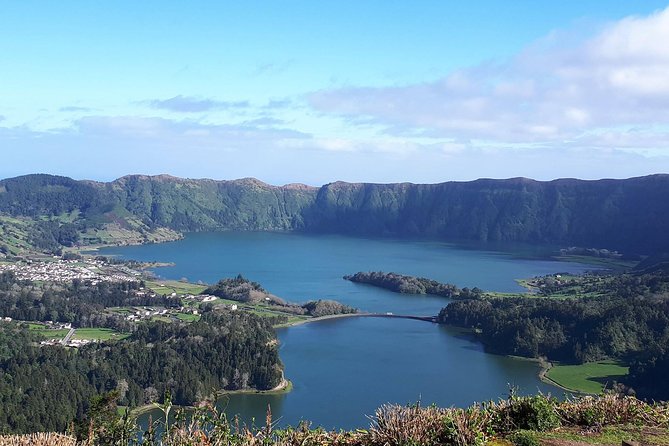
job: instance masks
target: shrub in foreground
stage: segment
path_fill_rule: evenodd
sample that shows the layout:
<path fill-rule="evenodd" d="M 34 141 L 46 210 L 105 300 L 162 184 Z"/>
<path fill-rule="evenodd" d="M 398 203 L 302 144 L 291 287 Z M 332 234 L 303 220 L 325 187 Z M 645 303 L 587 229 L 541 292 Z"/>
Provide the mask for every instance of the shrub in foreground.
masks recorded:
<path fill-rule="evenodd" d="M 508 400 L 489 409 L 494 413 L 494 418 L 496 422 L 493 430 L 501 433 L 519 430 L 524 430 L 545 431 L 555 429 L 561 425 L 561 420 L 557 408 L 559 404 L 558 400 L 548 395 L 539 394 L 539 395 L 520 397 L 512 394 Z"/>
<path fill-rule="evenodd" d="M 536 433 L 532 431 L 520 430 L 512 434 L 507 438 L 516 446 L 539 446 L 540 444 L 538 439 Z"/>
<path fill-rule="evenodd" d="M 277 429 L 269 408 L 264 427 L 240 426 L 236 419 L 231 421 L 211 405 L 198 408 L 189 412 L 180 409 L 173 421 L 168 422 L 172 406 L 168 399 L 162 407 L 165 417 L 150 426 L 146 432 L 130 431 L 127 417 L 113 417 L 109 398 L 100 399 L 93 414 L 89 414 L 86 431 L 80 433 L 80 442 L 76 443 L 73 438 L 62 438 L 62 446 L 86 445 L 201 446 L 418 446 L 426 445 L 481 446 L 494 437 L 503 437 L 519 446 L 534 446 L 538 445 L 537 432 L 551 430 L 559 426 L 600 427 L 615 425 L 636 425 L 667 429 L 669 425 L 669 404 L 649 404 L 628 396 L 605 395 L 597 397 L 583 397 L 562 402 L 545 395 L 518 397 L 512 395 L 508 400 L 473 405 L 467 409 L 454 408 L 422 407 L 418 404 L 406 406 L 384 405 L 375 412 L 369 429 L 346 432 L 336 432 L 310 428 L 307 422 L 295 428 Z M 0 446 L 7 444 L 32 444 L 27 437 L 0 437 Z"/>

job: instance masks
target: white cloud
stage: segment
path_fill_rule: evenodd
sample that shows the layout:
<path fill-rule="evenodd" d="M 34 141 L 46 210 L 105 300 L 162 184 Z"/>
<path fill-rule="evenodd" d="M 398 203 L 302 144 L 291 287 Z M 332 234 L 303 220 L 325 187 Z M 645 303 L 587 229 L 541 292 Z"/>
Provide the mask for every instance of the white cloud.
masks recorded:
<path fill-rule="evenodd" d="M 115 140 L 123 138 L 131 138 L 135 140 L 143 140 L 145 144 L 158 144 L 168 147 L 198 146 L 227 148 L 252 145 L 261 143 L 265 144 L 286 139 L 295 139 L 308 138 L 309 135 L 294 130 L 269 128 L 264 125 L 255 125 L 249 122 L 241 124 L 204 124 L 193 121 L 178 121 L 162 118 L 152 117 L 104 116 L 88 116 L 75 122 L 75 129 L 80 135 L 101 137 L 108 136 Z"/>
<path fill-rule="evenodd" d="M 596 178 L 637 176 L 669 169 L 669 156 L 650 157 L 621 150 L 581 150 L 576 145 L 553 149 L 511 149 L 503 145 L 483 148 L 465 140 L 454 140 L 450 142 L 410 141 L 400 138 L 367 139 L 318 137 L 290 130 L 269 129 L 247 125 L 208 125 L 190 121 L 176 121 L 159 118 L 112 117 L 97 116 L 78 120 L 73 127 L 45 132 L 22 127 L 7 128 L 0 126 L 0 144 L 3 161 L 0 165 L 0 177 L 39 172 L 102 180 L 109 180 L 131 173 L 157 174 L 166 173 L 183 177 L 228 179 L 244 177 L 255 177 L 273 184 L 297 182 L 318 185 L 337 180 L 360 182 L 410 182 L 424 183 L 492 177 L 496 178 L 524 176 L 539 179 L 562 177 Z M 621 140 L 617 133 L 591 133 L 585 143 L 607 147 L 607 139 Z M 633 132 L 650 147 L 652 142 L 643 130 L 630 129 L 626 133 Z"/>
<path fill-rule="evenodd" d="M 352 124 L 374 122 L 392 132 L 420 132 L 427 136 L 481 141 L 485 143 L 515 145 L 528 144 L 555 147 L 593 142 L 592 132 L 615 133 L 621 138 L 597 138 L 597 146 L 635 148 L 632 139 L 639 134 L 625 128 L 644 127 L 644 138 L 639 148 L 666 145 L 666 132 L 657 129 L 669 124 L 669 8 L 644 17 L 630 17 L 605 27 L 594 36 L 575 45 L 564 45 L 560 33 L 555 33 L 502 64 L 486 64 L 454 72 L 442 79 L 428 83 L 386 88 L 350 88 L 320 91 L 309 95 L 310 104 L 318 110 L 343 116 Z"/>
<path fill-rule="evenodd" d="M 669 9 L 644 17 L 630 17 L 600 29 L 595 36 L 574 43 L 573 36 L 555 32 L 503 63 L 488 63 L 460 70 L 433 82 L 387 88 L 360 87 L 320 91 L 307 96 L 310 108 L 298 98 L 279 98 L 258 106 L 251 102 L 225 102 L 201 97 L 177 96 L 169 99 L 140 102 L 141 110 L 106 111 L 120 116 L 88 116 L 72 121 L 86 112 L 70 107 L 60 129 L 46 131 L 30 122 L 21 127 L 0 126 L 1 176 L 39 171 L 108 180 L 131 172 L 168 173 L 180 176 L 226 178 L 254 176 L 275 184 L 298 181 L 317 185 L 334 180 L 390 182 L 397 181 L 434 182 L 491 177 L 525 176 L 540 179 L 563 177 L 627 177 L 669 170 L 669 44 Z M 175 112 L 194 119 L 174 120 Z M 131 116 L 148 112 L 162 117 Z"/>
<path fill-rule="evenodd" d="M 280 145 L 285 148 L 296 149 L 316 150 L 332 152 L 370 153 L 385 154 L 397 154 L 405 156 L 420 151 L 435 150 L 434 144 L 422 144 L 411 141 L 404 138 L 389 138 L 361 139 L 347 138 L 325 137 L 315 137 L 313 138 L 296 140 L 288 139 L 281 141 Z M 443 150 L 449 144 L 440 144 L 438 149 Z"/>
<path fill-rule="evenodd" d="M 220 101 L 208 98 L 193 97 L 187 96 L 180 95 L 167 99 L 156 99 L 143 102 L 153 108 L 175 112 L 188 113 L 197 113 L 220 109 L 241 109 L 250 107 L 248 101 Z"/>

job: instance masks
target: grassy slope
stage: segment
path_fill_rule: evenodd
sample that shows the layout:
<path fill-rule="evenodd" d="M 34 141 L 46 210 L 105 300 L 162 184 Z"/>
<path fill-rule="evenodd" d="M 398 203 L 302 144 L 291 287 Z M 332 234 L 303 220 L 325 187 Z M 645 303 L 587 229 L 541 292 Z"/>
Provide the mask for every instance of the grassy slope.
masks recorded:
<path fill-rule="evenodd" d="M 4 244 L 8 248 L 11 255 L 18 255 L 29 251 L 31 247 L 28 234 L 30 223 L 29 219 L 20 218 L 16 218 L 0 215 L 0 244 Z"/>
<path fill-rule="evenodd" d="M 32 331 L 47 339 L 60 339 L 66 336 L 69 331 L 68 329 L 48 329 L 44 327 L 37 328 L 29 327 Z"/>
<path fill-rule="evenodd" d="M 311 316 L 297 315 L 274 308 L 271 308 L 263 302 L 252 303 L 242 302 L 226 299 L 218 298 L 208 303 L 215 305 L 237 305 L 240 310 L 251 312 L 262 317 L 288 316 L 286 324 L 290 324 L 311 319 Z M 207 287 L 206 285 L 195 284 L 186 282 L 166 280 L 168 281 L 147 281 L 146 286 L 158 294 L 164 294 L 168 295 L 174 293 L 179 294 L 188 294 L 197 295 L 203 292 Z M 199 319 L 199 316 L 184 313 L 180 313 L 175 316 L 183 321 L 189 322 Z M 192 301 L 184 301 L 184 306 L 198 306 L 199 303 Z"/>
<path fill-rule="evenodd" d="M 175 316 L 179 319 L 186 322 L 191 322 L 198 321 L 201 317 L 198 315 L 183 313 L 179 313 Z"/>
<path fill-rule="evenodd" d="M 110 340 L 119 340 L 124 338 L 128 336 L 127 334 L 120 333 L 114 330 L 105 328 L 80 328 L 76 330 L 73 339 L 78 339 L 82 340 L 85 339 L 105 341 Z"/>
<path fill-rule="evenodd" d="M 561 386 L 568 389 L 586 393 L 599 394 L 606 387 L 610 388 L 612 383 L 619 380 L 628 373 L 629 368 L 617 362 L 611 361 L 601 361 L 575 365 L 555 365 L 546 373 L 546 377 Z"/>
<path fill-rule="evenodd" d="M 156 293 L 163 295 L 169 295 L 173 293 L 182 294 L 189 294 L 196 295 L 202 293 L 207 287 L 206 285 L 202 285 L 184 282 L 166 280 L 168 281 L 147 281 L 146 285 Z"/>

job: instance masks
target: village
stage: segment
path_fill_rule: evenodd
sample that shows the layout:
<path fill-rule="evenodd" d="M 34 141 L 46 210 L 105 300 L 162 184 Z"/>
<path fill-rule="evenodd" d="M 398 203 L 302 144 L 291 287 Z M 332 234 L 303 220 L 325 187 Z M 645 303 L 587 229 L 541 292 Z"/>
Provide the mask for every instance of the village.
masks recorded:
<path fill-rule="evenodd" d="M 90 281 L 93 286 L 103 282 L 130 282 L 139 280 L 140 273 L 122 265 L 111 265 L 101 260 L 94 259 L 68 260 L 56 258 L 48 261 L 39 261 L 27 260 L 9 263 L 0 263 L 0 273 L 7 272 L 12 272 L 18 280 L 25 280 L 35 282 L 70 282 L 74 280 Z"/>
<path fill-rule="evenodd" d="M 211 303 L 218 300 L 217 296 L 209 295 L 185 295 L 174 292 L 168 297 L 177 298 L 182 302 L 182 305 L 169 307 L 153 306 L 112 307 L 105 310 L 108 312 L 123 315 L 127 321 L 136 322 L 144 320 L 160 320 L 167 322 L 180 320 L 185 321 L 197 320 L 200 314 L 199 305 L 202 303 Z M 147 295 L 150 297 L 156 297 L 155 293 L 146 294 L 143 287 L 135 295 Z M 231 311 L 235 311 L 239 308 L 237 304 L 225 305 Z"/>
<path fill-rule="evenodd" d="M 50 258 L 27 258 L 11 262 L 0 262 L 0 273 L 12 273 L 16 280 L 37 283 L 68 283 L 79 281 L 95 286 L 101 283 L 114 283 L 135 282 L 140 287 L 124 291 L 129 299 L 142 302 L 124 306 L 104 308 L 101 312 L 109 316 L 125 322 L 125 328 L 80 327 L 68 322 L 14 320 L 9 317 L 0 317 L 0 323 L 15 323 L 26 327 L 41 338 L 39 345 L 45 347 L 51 346 L 76 349 L 94 343 L 122 340 L 130 335 L 132 324 L 154 321 L 169 323 L 193 323 L 201 318 L 203 304 L 212 305 L 228 311 L 249 310 L 248 306 L 207 294 L 200 294 L 207 288 L 202 284 L 193 284 L 181 281 L 158 280 L 154 277 L 122 263 L 112 262 L 104 258 L 80 257 L 73 259 L 54 257 Z"/>
<path fill-rule="evenodd" d="M 65 347 L 76 348 L 95 342 L 99 342 L 108 336 L 111 337 L 123 337 L 123 335 L 108 329 L 80 329 L 84 332 L 80 336 L 76 336 L 77 329 L 73 327 L 71 323 L 66 323 L 50 321 L 39 322 L 15 321 L 9 317 L 0 317 L 0 323 L 7 323 L 16 322 L 27 326 L 30 330 L 47 338 L 39 343 L 42 346 L 61 346 Z M 97 332 L 99 337 L 90 335 Z"/>
<path fill-rule="evenodd" d="M 122 264 L 114 263 L 98 258 L 65 259 L 56 257 L 43 259 L 24 259 L 20 261 L 0 263 L 0 273 L 12 273 L 17 280 L 35 283 L 69 283 L 78 280 L 94 286 L 105 282 L 110 283 L 139 282 L 145 279 L 142 273 Z M 148 298 L 143 305 L 104 308 L 103 312 L 132 323 L 147 321 L 178 322 L 192 322 L 200 319 L 200 303 L 213 303 L 217 300 L 216 296 L 197 294 L 202 288 L 186 291 L 176 288 L 163 288 L 156 282 L 151 282 L 152 286 L 142 286 L 138 289 L 128 290 L 129 297 Z M 68 322 L 14 320 L 10 317 L 0 317 L 0 323 L 17 323 L 25 326 L 44 339 L 38 345 L 78 348 L 92 343 L 123 339 L 130 334 L 107 328 L 76 327 Z M 163 296 L 173 298 L 174 305 L 165 305 Z M 237 305 L 225 305 L 231 311 L 237 310 Z M 148 303 L 155 299 L 155 305 Z"/>
<path fill-rule="evenodd" d="M 112 329 L 100 328 L 76 328 L 70 323 L 66 323 L 50 321 L 39 322 L 15 321 L 9 317 L 1 317 L 0 323 L 9 323 L 14 322 L 27 325 L 29 329 L 47 338 L 40 342 L 40 346 L 58 346 L 72 348 L 78 348 L 88 344 L 111 340 L 119 340 L 127 337 L 128 333 L 122 333 Z M 192 322 L 198 320 L 200 316 L 199 303 L 213 302 L 217 300 L 216 296 L 206 295 L 179 295 L 175 293 L 170 297 L 176 297 L 183 300 L 184 305 L 167 308 L 160 306 L 145 306 L 115 307 L 107 308 L 104 312 L 122 317 L 129 322 L 139 322 L 152 320 L 166 322 Z M 235 304 L 225 304 L 226 308 L 231 311 L 236 311 L 239 307 Z M 140 290 L 136 293 L 156 297 L 155 293 Z"/>

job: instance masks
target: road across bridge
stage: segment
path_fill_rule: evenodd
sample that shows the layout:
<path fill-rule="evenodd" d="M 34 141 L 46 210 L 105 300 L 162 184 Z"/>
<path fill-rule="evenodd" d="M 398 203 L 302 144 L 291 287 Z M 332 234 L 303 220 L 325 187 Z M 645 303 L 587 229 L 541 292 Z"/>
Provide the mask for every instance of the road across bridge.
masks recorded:
<path fill-rule="evenodd" d="M 390 313 L 359 313 L 358 316 L 363 317 L 372 317 L 393 318 L 397 318 L 418 320 L 435 323 L 437 323 L 437 316 L 429 316 L 407 315 L 402 315 Z"/>
<path fill-rule="evenodd" d="M 61 341 L 62 346 L 63 345 L 67 345 L 68 344 L 75 333 L 75 329 L 73 328 L 71 328 L 66 335 Z"/>

